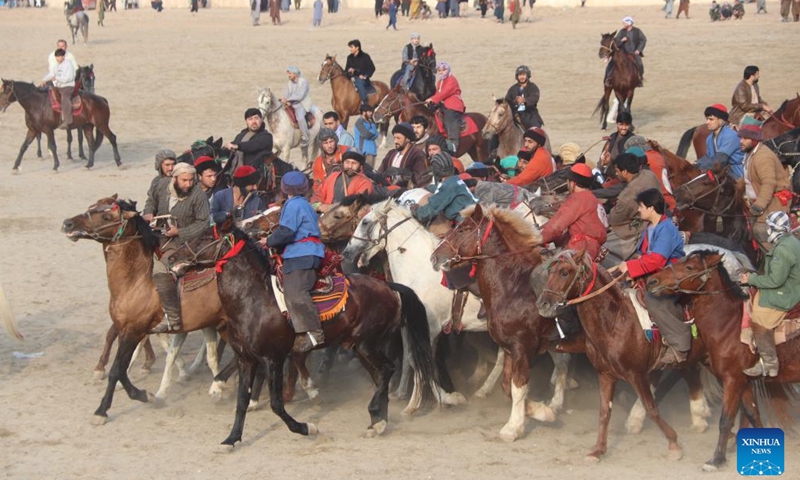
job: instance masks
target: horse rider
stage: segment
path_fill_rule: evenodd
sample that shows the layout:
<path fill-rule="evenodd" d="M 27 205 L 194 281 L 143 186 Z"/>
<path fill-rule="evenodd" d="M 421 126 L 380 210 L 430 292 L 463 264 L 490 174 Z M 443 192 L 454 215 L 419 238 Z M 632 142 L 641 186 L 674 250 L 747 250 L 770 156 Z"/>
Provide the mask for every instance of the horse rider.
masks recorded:
<path fill-rule="evenodd" d="M 68 45 L 67 41 L 63 39 L 59 39 L 56 45 L 56 49 L 51 52 L 48 57 L 48 71 L 52 71 L 58 62 L 57 62 L 55 54 L 55 50 L 62 49 L 65 53 L 65 60 L 71 63 L 76 72 L 79 67 L 77 62 L 73 54 L 68 49 Z"/>
<path fill-rule="evenodd" d="M 281 100 L 285 108 L 293 108 L 295 113 L 297 124 L 301 132 L 301 139 L 300 146 L 304 147 L 308 145 L 310 137 L 306 114 L 311 111 L 312 105 L 308 81 L 302 76 L 298 67 L 292 65 L 287 68 L 288 80 L 285 95 Z"/>
<path fill-rule="evenodd" d="M 537 180 L 545 177 L 551 174 L 555 171 L 555 164 L 551 155 L 544 147 L 546 140 L 545 132 L 539 127 L 533 127 L 523 133 L 524 145 L 524 149 L 532 153 L 531 159 L 523 170 L 519 171 L 517 175 L 507 180 L 506 183 L 522 187 L 528 186 Z"/>
<path fill-rule="evenodd" d="M 179 331 L 181 327 L 181 307 L 177 283 L 169 272 L 168 260 L 181 244 L 194 240 L 210 225 L 209 203 L 204 192 L 196 183 L 196 169 L 188 163 L 178 163 L 172 170 L 172 178 L 161 180 L 156 190 L 154 206 L 156 216 L 169 216 L 165 233 L 166 240 L 162 240 L 159 250 L 160 255 L 153 265 L 153 279 L 165 313 L 163 320 L 151 333 L 162 333 Z"/>
<path fill-rule="evenodd" d="M 740 147 L 740 142 L 735 131 L 728 124 L 729 115 L 726 107 L 721 104 L 713 104 L 705 109 L 706 125 L 710 133 L 706 140 L 707 154 L 696 160 L 696 166 L 703 171 L 712 170 L 718 164 L 720 168 L 729 166 L 729 174 L 735 179 L 740 179 L 744 173 L 743 163 L 744 159 L 744 154 Z"/>
<path fill-rule="evenodd" d="M 532 158 L 533 152 L 525 150 L 519 150 L 516 155 L 510 155 L 502 159 L 498 163 L 501 174 L 501 178 L 514 178 L 526 167 Z"/>
<path fill-rule="evenodd" d="M 527 130 L 533 127 L 542 127 L 544 123 L 538 111 L 538 104 L 540 96 L 539 88 L 531 80 L 531 71 L 529 67 L 525 65 L 520 65 L 516 70 L 515 75 L 517 82 L 509 88 L 505 96 L 506 103 L 511 107 L 515 124 L 519 125 L 523 130 Z"/>
<path fill-rule="evenodd" d="M 273 145 L 273 137 L 271 133 L 266 130 L 260 110 L 257 108 L 248 108 L 244 115 L 246 126 L 226 147 L 234 152 L 234 168 L 243 165 L 247 165 L 257 168 L 263 161 L 264 157 L 272 153 Z"/>
<path fill-rule="evenodd" d="M 43 87 L 48 81 L 52 81 L 54 89 L 59 92 L 61 109 L 61 116 L 62 120 L 58 128 L 61 129 L 67 129 L 72 122 L 72 106 L 71 101 L 75 86 L 76 70 L 71 62 L 65 61 L 66 52 L 62 49 L 57 49 L 54 53 L 56 60 L 56 65 L 42 80 L 39 87 Z"/>
<path fill-rule="evenodd" d="M 793 197 L 790 187 L 791 183 L 789 174 L 773 151 L 766 147 L 762 147 L 763 134 L 761 128 L 755 125 L 744 125 L 739 130 L 740 146 L 745 155 L 744 166 L 745 197 L 749 205 L 749 214 L 756 219 L 752 231 L 754 239 L 767 251 L 771 250 L 773 245 L 769 240 L 769 234 L 767 230 L 766 220 L 771 213 L 778 211 L 789 213 Z"/>
<path fill-rule="evenodd" d="M 429 127 L 429 123 L 426 117 L 422 115 L 415 115 L 410 119 L 410 123 L 413 129 L 414 133 L 416 139 L 414 143 L 416 147 L 420 148 L 421 150 L 425 150 L 425 145 L 429 137 L 428 129 Z"/>
<path fill-rule="evenodd" d="M 265 156 L 263 161 L 258 170 L 261 179 L 258 186 L 258 190 L 264 202 L 268 206 L 277 201 L 280 193 L 280 188 L 282 177 L 289 172 L 297 170 L 294 166 L 278 157 L 275 152 L 271 152 L 269 155 Z"/>
<path fill-rule="evenodd" d="M 738 127 L 746 116 L 752 116 L 763 113 L 772 114 L 773 110 L 761 97 L 758 84 L 760 76 L 760 72 L 758 66 L 750 65 L 745 68 L 743 75 L 743 80 L 739 82 L 734 91 L 731 101 L 731 108 L 729 116 L 731 125 Z"/>
<path fill-rule="evenodd" d="M 410 43 L 403 48 L 402 55 L 402 65 L 401 67 L 404 71 L 401 84 L 405 90 L 409 90 L 413 81 L 415 72 L 419 62 L 419 58 L 422 53 L 422 47 L 420 44 L 421 38 L 419 33 L 412 33 L 410 37 Z"/>
<path fill-rule="evenodd" d="M 616 203 L 610 212 L 608 218 L 611 229 L 608 233 L 605 247 L 609 252 L 603 265 L 612 266 L 630 258 L 639 243 L 643 227 L 643 223 L 638 213 L 638 203 L 635 198 L 642 191 L 653 188 L 660 190 L 660 185 L 655 174 L 648 169 L 641 169 L 639 159 L 633 154 L 624 153 L 614 159 L 613 163 L 618 178 L 625 185 L 617 197 Z M 591 192 L 597 196 L 597 191 L 595 190 Z"/>
<path fill-rule="evenodd" d="M 774 336 L 774 331 L 782 322 L 788 313 L 800 300 L 800 241 L 791 232 L 791 222 L 786 212 L 776 211 L 769 215 L 766 222 L 770 242 L 774 247 L 765 255 L 765 270 L 763 275 L 745 273 L 740 275 L 740 282 L 758 288 L 751 306 L 751 326 L 755 344 L 758 350 L 759 360 L 754 366 L 744 370 L 747 376 L 777 376 L 779 365 Z"/>
<path fill-rule="evenodd" d="M 321 203 L 315 209 L 322 213 L 326 213 L 335 204 L 340 202 L 347 196 L 365 193 L 373 193 L 374 187 L 373 183 L 362 171 L 366 160 L 363 155 L 354 150 L 347 150 L 342 156 L 342 169 L 331 173 L 324 181 L 321 189 L 322 193 Z"/>
<path fill-rule="evenodd" d="M 619 30 L 615 38 L 615 42 L 620 49 L 632 56 L 638 68 L 639 76 L 639 80 L 638 87 L 642 87 L 644 70 L 642 61 L 643 53 L 647 40 L 645 34 L 637 27 L 633 27 L 634 19 L 630 16 L 623 17 L 623 28 Z M 611 74 L 613 70 L 613 60 L 609 60 L 606 70 L 605 81 L 605 86 L 611 86 Z"/>
<path fill-rule="evenodd" d="M 635 198 L 639 216 L 643 222 L 647 222 L 646 232 L 638 242 L 637 251 L 640 257 L 619 263 L 619 271 L 623 274 L 627 273 L 634 280 L 645 277 L 660 270 L 685 256 L 683 239 L 675 224 L 665 214 L 665 201 L 659 189 L 651 188 L 638 193 Z M 684 362 L 691 347 L 691 326 L 683 321 L 683 306 L 679 303 L 680 295 L 654 295 L 646 291 L 644 295 L 647 309 L 655 321 L 666 344 L 661 348 L 661 355 L 656 365 L 662 368 L 667 366 Z"/>
<path fill-rule="evenodd" d="M 665 160 L 661 154 L 651 148 L 644 137 L 637 135 L 632 135 L 625 144 L 625 152 L 634 154 L 639 158 L 642 165 L 650 169 L 656 176 L 660 185 L 660 190 L 665 199 L 667 207 L 667 211 L 671 212 L 675 210 L 676 206 L 676 202 L 669 179 L 669 172 Z"/>
<path fill-rule="evenodd" d="M 346 61 L 345 70 L 346 75 L 353 80 L 356 89 L 360 98 L 362 104 L 368 104 L 368 93 L 370 85 L 370 79 L 374 74 L 375 70 L 375 66 L 370 56 L 361 50 L 361 43 L 357 38 L 347 43 L 351 53 L 348 56 Z"/>
<path fill-rule="evenodd" d="M 215 193 L 220 191 L 217 179 L 218 174 L 222 171 L 222 166 L 211 157 L 209 156 L 201 156 L 195 160 L 194 164 L 198 178 L 198 183 L 208 198 L 210 205 L 212 205 L 211 201 Z"/>
<path fill-rule="evenodd" d="M 323 126 L 335 132 L 338 140 L 338 145 L 346 146 L 352 149 L 355 145 L 355 141 L 354 136 L 347 131 L 341 123 L 339 115 L 333 111 L 328 111 L 323 116 Z"/>
<path fill-rule="evenodd" d="M 394 141 L 394 149 L 390 150 L 384 157 L 377 171 L 380 174 L 385 174 L 389 168 L 393 167 L 408 170 L 412 172 L 412 182 L 417 187 L 424 187 L 430 177 L 428 173 L 428 163 L 424 152 L 414 145 L 415 135 L 412 127 L 409 123 L 402 122 L 394 126 L 392 130 Z"/>
<path fill-rule="evenodd" d="M 291 323 L 296 333 L 292 353 L 303 353 L 311 350 L 324 343 L 325 339 L 317 309 L 310 293 L 316 283 L 318 270 L 324 257 L 324 247 L 320 240 L 320 233 L 317 214 L 306 199 L 305 194 L 309 187 L 308 178 L 300 172 L 295 171 L 285 174 L 281 181 L 281 190 L 288 198 L 282 208 L 278 227 L 267 239 L 268 246 L 277 249 L 282 248 L 284 293 L 287 309 L 291 317 Z"/>
<path fill-rule="evenodd" d="M 415 218 L 423 223 L 434 219 L 441 214 L 450 223 L 461 220 L 460 213 L 463 209 L 477 203 L 477 199 L 470 191 L 465 183 L 456 173 L 451 155 L 445 152 L 438 152 L 431 160 L 431 168 L 435 184 L 428 187 L 433 193 L 424 207 L 413 203 L 410 208 Z M 445 233 L 437 232 L 432 228 L 432 233 Z"/>
<path fill-rule="evenodd" d="M 634 133 L 634 128 L 631 114 L 627 111 L 623 111 L 618 113 L 616 120 L 617 131 L 610 135 L 603 148 L 600 158 L 600 166 L 607 167 L 611 164 L 611 160 L 625 152 L 625 144 Z"/>
<path fill-rule="evenodd" d="M 356 122 L 354 128 L 354 137 L 357 150 L 363 154 L 367 163 L 374 168 L 377 152 L 377 146 L 376 141 L 380 135 L 377 124 L 373 121 L 374 109 L 371 105 L 360 105 L 360 116 Z"/>
<path fill-rule="evenodd" d="M 343 153 L 349 149 L 345 146 L 338 145 L 338 138 L 335 132 L 329 128 L 325 127 L 320 129 L 318 136 L 320 144 L 320 154 L 314 161 L 312 165 L 313 195 L 314 199 L 322 199 L 322 193 L 321 187 L 326 177 L 333 171 L 341 168 L 342 158 Z"/>
<path fill-rule="evenodd" d="M 158 173 L 152 180 L 147 192 L 147 198 L 142 215 L 143 219 L 148 222 L 152 221 L 154 215 L 156 210 L 156 198 L 159 194 L 157 193 L 158 188 L 167 188 L 169 183 L 162 183 L 161 180 L 172 177 L 172 172 L 176 164 L 176 155 L 174 151 L 167 149 L 161 149 L 155 156 L 155 169 Z"/>
<path fill-rule="evenodd" d="M 451 73 L 451 66 L 446 62 L 438 62 L 436 69 L 436 84 L 435 93 L 423 102 L 428 106 L 435 104 L 442 104 L 443 123 L 449 140 L 452 145 L 452 152 L 458 152 L 461 125 L 466 108 L 463 100 L 461 96 L 461 90 L 458 81 Z"/>
<path fill-rule="evenodd" d="M 222 224 L 228 219 L 232 219 L 236 222 L 252 217 L 265 210 L 265 205 L 262 199 L 257 193 L 257 187 L 260 180 L 259 172 L 253 167 L 246 164 L 238 167 L 234 173 L 232 186 L 217 192 L 212 196 L 210 211 L 212 221 L 216 224 Z"/>
<path fill-rule="evenodd" d="M 445 152 L 451 155 L 455 170 L 458 174 L 465 172 L 465 169 L 462 162 L 458 158 L 453 157 L 454 153 L 451 149 L 447 140 L 440 134 L 437 133 L 430 136 L 426 142 L 425 149 L 426 164 L 429 165 L 433 156 L 440 152 Z M 423 183 L 423 185 L 430 182 L 430 170 Z"/>

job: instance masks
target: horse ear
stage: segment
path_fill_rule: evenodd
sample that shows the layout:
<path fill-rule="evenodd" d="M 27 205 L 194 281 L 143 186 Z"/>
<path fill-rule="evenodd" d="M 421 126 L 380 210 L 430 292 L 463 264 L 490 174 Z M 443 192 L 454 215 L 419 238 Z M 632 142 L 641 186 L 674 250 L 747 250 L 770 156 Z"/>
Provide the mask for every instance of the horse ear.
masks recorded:
<path fill-rule="evenodd" d="M 218 150 L 219 149 L 221 148 L 223 141 L 221 136 L 217 141 L 213 142 L 213 147 Z"/>
<path fill-rule="evenodd" d="M 212 134 L 212 136 L 210 136 L 204 141 L 208 144 L 213 144 L 214 139 Z"/>
<path fill-rule="evenodd" d="M 483 218 L 483 210 L 480 204 L 476 204 L 471 216 L 472 219 L 478 221 Z"/>
<path fill-rule="evenodd" d="M 111 198 L 116 202 L 118 198 L 118 194 L 116 193 L 112 195 Z"/>

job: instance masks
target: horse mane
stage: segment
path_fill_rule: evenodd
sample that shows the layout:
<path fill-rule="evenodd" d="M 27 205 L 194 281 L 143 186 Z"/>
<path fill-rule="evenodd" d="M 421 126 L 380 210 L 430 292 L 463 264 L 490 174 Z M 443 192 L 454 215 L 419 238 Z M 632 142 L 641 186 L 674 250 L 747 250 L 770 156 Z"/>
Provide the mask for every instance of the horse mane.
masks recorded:
<path fill-rule="evenodd" d="M 495 206 L 491 206 L 483 208 L 484 215 L 494 220 L 495 224 L 502 229 L 508 229 L 523 239 L 526 246 L 533 248 L 541 247 L 542 243 L 542 239 L 541 234 L 534 225 L 525 220 L 524 216 L 512 210 Z M 463 209 L 460 215 L 464 218 L 468 218 L 474 211 L 475 205 Z"/>
<path fill-rule="evenodd" d="M 743 291 L 742 287 L 731 278 L 721 259 L 719 260 L 716 267 L 718 273 L 725 288 L 735 296 L 744 300 L 750 297 Z M 718 251 L 707 249 L 695 251 L 689 254 L 687 258 L 694 256 L 698 256 L 704 258 L 709 255 L 720 255 L 722 258 L 722 253 Z"/>
<path fill-rule="evenodd" d="M 372 193 L 362 193 L 345 196 L 340 203 L 341 206 L 350 206 L 359 201 L 363 204 L 372 205 L 388 199 L 389 195 L 385 192 L 380 192 L 376 191 Z"/>
<path fill-rule="evenodd" d="M 136 210 L 136 202 L 129 199 L 121 199 L 116 201 L 116 203 L 122 212 L 137 212 L 137 214 L 130 219 L 133 223 L 139 236 L 141 237 L 143 243 L 147 250 L 153 251 L 160 245 L 160 240 L 149 224 Z"/>
<path fill-rule="evenodd" d="M 242 230 L 235 226 L 230 232 L 224 232 L 227 233 L 232 233 L 236 242 L 243 240 L 245 243 L 244 247 L 240 253 L 240 255 L 251 251 L 256 254 L 247 256 L 248 262 L 251 266 L 256 268 L 262 276 L 266 279 L 271 275 L 272 269 L 270 265 L 264 249 L 254 241 Z M 267 289 L 271 290 L 271 286 L 270 282 L 265 282 Z M 255 261 L 249 260 L 254 259 Z"/>

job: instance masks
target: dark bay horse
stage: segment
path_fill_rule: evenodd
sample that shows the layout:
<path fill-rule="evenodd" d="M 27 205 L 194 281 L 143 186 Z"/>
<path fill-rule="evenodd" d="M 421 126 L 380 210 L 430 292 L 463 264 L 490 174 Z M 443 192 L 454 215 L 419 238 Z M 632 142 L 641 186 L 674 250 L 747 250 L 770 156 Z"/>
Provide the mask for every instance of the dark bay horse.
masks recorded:
<path fill-rule="evenodd" d="M 800 127 L 800 93 L 794 98 L 785 100 L 781 105 L 762 125 L 764 141 L 776 137 L 790 130 Z M 681 138 L 676 153 L 679 157 L 685 157 L 687 156 L 690 145 L 694 147 L 696 158 L 700 158 L 706 155 L 706 139 L 710 133 L 705 123 L 691 128 L 684 133 Z"/>
<path fill-rule="evenodd" d="M 79 67 L 76 73 L 76 83 L 81 91 L 95 94 L 95 75 L 93 69 L 93 64 L 89 65 Z M 84 138 L 82 129 L 77 129 L 78 134 L 77 136 L 79 155 L 80 159 L 87 160 L 83 148 L 83 140 Z M 72 128 L 67 129 L 67 159 L 73 160 L 71 151 L 72 143 Z M 37 136 L 37 158 L 42 159 L 41 140 L 41 132 Z"/>
<path fill-rule="evenodd" d="M 54 132 L 61 121 L 61 115 L 52 109 L 48 91 L 38 89 L 34 84 L 3 79 L 0 94 L 0 111 L 4 111 L 14 101 L 18 101 L 26 112 L 25 119 L 28 130 L 13 167 L 13 173 L 18 173 L 23 156 L 28 147 L 38 134 L 43 133 L 48 137 L 48 148 L 53 156 L 54 162 L 53 170 L 57 172 L 60 165 L 57 153 Z M 117 147 L 116 136 L 109 128 L 110 110 L 107 100 L 100 96 L 85 92 L 79 92 L 78 95 L 83 103 L 81 113 L 73 116 L 72 127 L 82 129 L 86 138 L 89 149 L 89 159 L 85 168 L 89 169 L 94 166 L 94 156 L 102 141 L 104 135 L 108 137 L 113 149 L 116 165 L 121 168 L 121 158 Z M 95 126 L 98 131 L 96 140 L 94 133 Z"/>
<path fill-rule="evenodd" d="M 668 440 L 668 458 L 675 461 L 681 458 L 682 450 L 677 441 L 677 434 L 660 415 L 650 388 L 649 375 L 658 360 L 661 348 L 660 343 L 647 341 L 633 305 L 621 287 L 615 285 L 601 294 L 591 297 L 591 293 L 613 282 L 613 277 L 602 267 L 592 262 L 584 251 L 564 250 L 542 266 L 548 281 L 537 301 L 538 312 L 544 317 L 555 317 L 558 311 L 568 300 L 583 297 L 588 297 L 577 305 L 578 315 L 586 336 L 585 345 L 588 358 L 598 372 L 600 400 L 600 422 L 596 445 L 588 455 L 587 460 L 597 461 L 606 453 L 608 432 L 615 387 L 618 380 L 624 380 L 632 386 L 643 404 L 649 418 L 657 424 Z M 695 365 L 700 359 L 699 350 L 695 341 L 687 365 Z"/>
<path fill-rule="evenodd" d="M 342 68 L 337 62 L 335 57 L 327 55 L 322 64 L 318 79 L 321 84 L 330 81 L 332 92 L 331 103 L 334 111 L 339 115 L 342 124 L 346 129 L 350 116 L 358 116 L 361 100 L 355 87 Z M 378 81 L 370 81 L 375 92 L 368 94 L 368 103 L 374 107 L 386 96 L 390 89 L 386 83 Z"/>
<path fill-rule="evenodd" d="M 726 463 L 727 444 L 740 406 L 748 420 L 756 427 L 761 427 L 761 420 L 749 386 L 750 378 L 743 374 L 743 369 L 751 367 L 758 359 L 740 339 L 741 331 L 744 295 L 739 286 L 733 282 L 722 264 L 722 256 L 719 252 L 700 251 L 692 253 L 671 267 L 651 275 L 647 282 L 647 288 L 654 294 L 681 294 L 686 302 L 692 302 L 699 339 L 693 341 L 692 354 L 700 343 L 707 352 L 707 366 L 722 383 L 723 395 L 718 441 L 713 456 L 702 468 L 707 471 L 715 471 Z M 800 337 L 796 337 L 777 347 L 780 368 L 778 377 L 756 380 L 757 393 L 761 393 L 762 406 L 785 423 L 781 426 L 788 427 L 796 420 L 786 410 L 790 406 L 786 399 L 795 397 L 790 384 L 800 382 Z"/>
<path fill-rule="evenodd" d="M 595 109 L 593 114 L 599 110 L 601 114 L 602 129 L 607 130 L 607 117 L 609 110 L 609 98 L 613 91 L 619 103 L 619 112 L 625 111 L 630 112 L 635 90 L 639 81 L 639 71 L 636 63 L 632 56 L 620 49 L 615 40 L 616 32 L 602 34 L 601 45 L 598 54 L 601 59 L 612 61 L 614 64 L 610 79 L 611 86 L 604 85 L 604 94 Z"/>
<path fill-rule="evenodd" d="M 239 388 L 235 419 L 230 435 L 221 443 L 232 447 L 241 440 L 247 409 L 257 370 L 266 367 L 272 411 L 280 417 L 291 431 L 302 435 L 317 434 L 317 428 L 312 423 L 299 423 L 285 411 L 283 399 L 283 365 L 293 345 L 295 332 L 279 308 L 272 286 L 270 268 L 259 246 L 238 230 L 217 232 L 212 228 L 196 241 L 171 256 L 172 272 L 179 274 L 198 265 L 214 265 L 222 256 L 227 259 L 218 276 L 219 296 L 229 319 L 227 328 L 229 341 L 239 359 Z M 344 310 L 333 319 L 323 323 L 327 345 L 340 344 L 352 349 L 372 378 L 376 388 L 368 407 L 371 421 L 366 435 L 373 436 L 383 434 L 388 424 L 388 388 L 402 341 L 399 331 L 403 325 L 407 327 L 416 370 L 415 381 L 421 386 L 430 382 L 434 373 L 425 308 L 411 289 L 398 284 L 389 284 L 368 276 L 349 275 L 349 292 Z M 422 401 L 421 395 L 410 401 L 419 405 Z M 218 243 L 218 247 L 208 248 L 209 241 Z M 229 254 L 234 247 L 239 253 Z"/>
<path fill-rule="evenodd" d="M 426 99 L 435 93 L 435 81 L 436 55 L 432 43 L 426 46 L 422 46 L 417 65 L 412 74 L 412 81 L 408 90 L 419 98 Z M 390 87 L 395 88 L 399 86 L 404 88 L 401 84 L 405 69 L 405 65 L 393 74 L 390 81 Z"/>
<path fill-rule="evenodd" d="M 215 329 L 225 318 L 216 290 L 216 285 L 214 281 L 182 295 L 183 330 L 175 335 L 176 341 L 168 356 L 161 387 L 156 397 L 135 387 L 128 377 L 127 370 L 136 347 L 163 318 L 163 309 L 152 279 L 153 253 L 158 244 L 158 239 L 148 225 L 135 210 L 135 203 L 119 200 L 114 196 L 100 199 L 84 213 L 64 220 L 62 230 L 70 240 L 91 239 L 103 245 L 110 296 L 109 313 L 119 335 L 117 353 L 108 377 L 107 387 L 100 405 L 94 415 L 94 424 L 104 424 L 107 418 L 107 411 L 111 406 L 117 382 L 121 383 L 130 398 L 144 402 L 152 402 L 164 397 L 170 381 L 171 368 L 183 342 L 179 337 L 187 332 L 202 329 L 206 335 L 208 361 L 213 373 L 217 374 L 216 341 Z"/>

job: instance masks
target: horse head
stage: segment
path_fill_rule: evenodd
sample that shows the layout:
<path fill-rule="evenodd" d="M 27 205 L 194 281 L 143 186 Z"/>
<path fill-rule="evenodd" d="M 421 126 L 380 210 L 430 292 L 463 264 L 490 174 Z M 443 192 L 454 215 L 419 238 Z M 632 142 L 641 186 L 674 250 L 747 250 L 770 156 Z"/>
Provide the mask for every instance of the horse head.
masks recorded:
<path fill-rule="evenodd" d="M 565 250 L 554 256 L 532 272 L 530 280 L 531 287 L 537 294 L 536 306 L 540 314 L 544 317 L 551 318 L 555 317 L 560 309 L 566 305 L 568 299 L 576 298 L 586 289 L 586 285 L 592 281 L 594 270 L 584 248 L 577 251 Z"/>
<path fill-rule="evenodd" d="M 482 230 L 490 219 L 480 204 L 476 204 L 470 213 L 468 209 L 469 215 L 449 232 L 434 250 L 431 256 L 431 261 L 435 270 L 449 270 L 462 264 L 464 258 L 471 258 L 481 254 Z"/>
<path fill-rule="evenodd" d="M 352 237 L 343 253 L 344 258 L 346 262 L 352 262 L 359 258 L 359 265 L 366 265 L 377 253 L 386 248 L 387 237 L 392 227 L 389 223 L 389 217 L 391 213 L 394 220 L 402 221 L 402 218 L 412 217 L 410 211 L 395 204 L 393 200 L 389 199 L 380 204 L 376 204 L 359 222 Z"/>
<path fill-rule="evenodd" d="M 722 167 L 718 162 L 713 169 L 705 172 L 697 176 L 688 182 L 680 185 L 674 190 L 674 194 L 677 204 L 678 209 L 693 207 L 708 210 L 714 209 L 718 202 L 723 197 L 725 185 L 732 184 L 732 180 L 728 174 L 729 166 Z"/>
<path fill-rule="evenodd" d="M 605 59 L 610 57 L 614 52 L 617 48 L 615 38 L 617 31 L 612 32 L 614 33 L 609 33 L 601 34 L 601 43 L 598 55 L 600 59 Z"/>
<path fill-rule="evenodd" d="M 336 55 L 331 56 L 327 53 L 325 59 L 322 63 L 320 72 L 318 76 L 318 80 L 320 84 L 324 84 L 328 80 L 332 79 L 336 74 L 336 68 L 338 65 L 336 62 Z"/>
<path fill-rule="evenodd" d="M 110 197 L 102 198 L 92 205 L 83 213 L 64 220 L 61 229 L 68 239 L 75 241 L 82 239 L 92 239 L 102 243 L 112 243 L 119 240 L 139 235 L 149 242 L 150 246 L 154 245 L 152 232 L 136 210 L 136 202 L 129 200 L 120 200 L 116 193 Z M 134 229 L 127 228 L 131 220 L 136 220 Z"/>
<path fill-rule="evenodd" d="M 485 139 L 490 139 L 495 135 L 505 130 L 513 120 L 510 108 L 503 97 L 498 98 L 492 94 L 494 105 L 487 118 L 486 123 L 481 132 Z"/>
<path fill-rule="evenodd" d="M 647 290 L 656 295 L 674 295 L 680 293 L 689 293 L 701 291 L 708 281 L 712 272 L 722 266 L 723 254 L 717 251 L 699 250 L 692 253 L 675 263 L 649 276 L 646 284 Z M 720 268 L 720 272 L 725 272 L 725 276 L 730 278 L 724 268 Z"/>
<path fill-rule="evenodd" d="M 257 98 L 257 105 L 263 117 L 266 117 L 268 113 L 271 109 L 273 101 L 273 96 L 270 87 L 260 89 Z"/>
<path fill-rule="evenodd" d="M 265 238 L 271 234 L 279 225 L 280 219 L 281 206 L 274 206 L 258 214 L 246 219 L 241 220 L 240 227 L 247 235 L 254 239 L 258 239 Z"/>
<path fill-rule="evenodd" d="M 374 110 L 373 119 L 377 124 L 387 123 L 396 112 L 402 109 L 401 97 L 404 91 L 403 87 L 399 84 L 398 84 L 388 92 L 386 96 L 383 97 Z"/>
<path fill-rule="evenodd" d="M 95 75 L 93 71 L 93 64 L 86 66 L 81 66 L 76 73 L 76 77 L 80 80 L 81 84 L 81 89 L 86 92 L 93 93 L 95 92 Z"/>
<path fill-rule="evenodd" d="M 319 226 L 321 234 L 321 239 L 325 242 L 331 242 L 349 240 L 354 233 L 361 219 L 369 213 L 371 206 L 365 194 L 358 194 L 346 197 L 339 203 L 335 205 L 327 212 L 320 216 L 319 221 Z"/>
<path fill-rule="evenodd" d="M 14 91 L 14 81 L 10 80 L 2 79 L 2 89 L 0 89 L 0 112 L 4 112 L 10 104 L 17 100 Z"/>

